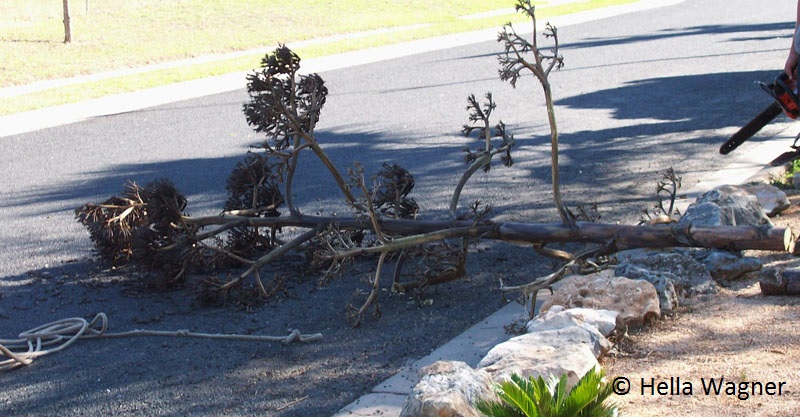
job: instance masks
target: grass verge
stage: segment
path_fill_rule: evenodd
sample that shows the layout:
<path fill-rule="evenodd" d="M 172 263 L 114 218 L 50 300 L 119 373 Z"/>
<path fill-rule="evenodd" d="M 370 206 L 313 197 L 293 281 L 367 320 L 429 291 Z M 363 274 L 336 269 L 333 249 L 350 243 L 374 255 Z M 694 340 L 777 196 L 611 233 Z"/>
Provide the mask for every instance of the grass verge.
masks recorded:
<path fill-rule="evenodd" d="M 257 66 L 263 54 L 282 42 L 293 42 L 385 28 L 401 28 L 397 31 L 333 40 L 296 49 L 303 59 L 442 35 L 501 26 L 508 21 L 525 22 L 522 17 L 513 13 L 513 0 L 442 0 L 434 5 L 427 1 L 379 2 L 365 0 L 311 1 L 296 4 L 288 0 L 219 0 L 213 3 L 199 0 L 175 0 L 168 2 L 153 0 L 129 0 L 122 5 L 73 0 L 73 44 L 62 44 L 63 28 L 59 7 L 55 11 L 50 0 L 9 0 L 0 6 L 0 66 L 3 72 L 0 87 L 23 85 L 37 81 L 70 77 L 214 54 L 263 48 L 257 53 L 201 63 L 83 82 L 5 98 L 0 103 L 0 115 L 4 115 L 163 85 L 233 72 L 246 71 Z M 632 2 L 637 0 L 584 0 L 543 3 L 537 13 L 540 22 L 553 16 Z M 498 10 L 509 12 L 468 19 L 462 17 Z"/>

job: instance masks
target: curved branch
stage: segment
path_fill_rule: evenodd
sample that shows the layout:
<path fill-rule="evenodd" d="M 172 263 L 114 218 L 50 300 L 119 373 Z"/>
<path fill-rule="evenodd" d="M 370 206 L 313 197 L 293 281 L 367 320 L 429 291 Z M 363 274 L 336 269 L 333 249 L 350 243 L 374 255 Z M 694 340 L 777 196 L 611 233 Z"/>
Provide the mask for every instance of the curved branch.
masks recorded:
<path fill-rule="evenodd" d="M 462 175 L 457 185 L 454 190 L 451 200 L 449 210 L 450 220 L 455 221 L 456 217 L 455 215 L 462 190 L 471 176 L 479 169 L 489 164 L 494 154 L 497 153 L 490 152 L 482 155 L 475 160 Z"/>
<path fill-rule="evenodd" d="M 370 253 L 384 253 L 403 249 L 412 246 L 417 246 L 426 243 L 457 237 L 479 237 L 491 232 L 496 226 L 471 226 L 467 227 L 457 227 L 420 234 L 394 239 L 379 246 L 361 248 L 340 252 L 330 256 L 331 259 L 342 259 Z"/>
<path fill-rule="evenodd" d="M 236 278 L 226 283 L 219 288 L 223 290 L 228 289 L 235 285 L 248 276 L 252 274 L 265 265 L 283 255 L 289 251 L 299 246 L 316 236 L 319 231 L 319 228 L 314 228 L 302 234 L 268 253 L 252 263 L 248 269 Z"/>
<path fill-rule="evenodd" d="M 302 129 L 302 126 L 295 116 L 282 106 L 285 114 L 295 130 L 296 133 L 305 140 L 307 144 L 331 174 L 338 186 L 349 203 L 359 208 L 360 205 L 352 194 L 340 172 L 322 149 L 314 136 Z"/>

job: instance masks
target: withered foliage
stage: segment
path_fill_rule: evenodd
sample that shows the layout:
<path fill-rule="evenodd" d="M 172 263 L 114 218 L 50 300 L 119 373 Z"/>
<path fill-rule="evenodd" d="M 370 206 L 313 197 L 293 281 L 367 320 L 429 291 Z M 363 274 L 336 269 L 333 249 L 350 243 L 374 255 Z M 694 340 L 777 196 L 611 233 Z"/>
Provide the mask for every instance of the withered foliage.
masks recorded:
<path fill-rule="evenodd" d="M 278 209 L 284 202 L 279 185 L 279 175 L 274 172 L 274 165 L 268 156 L 257 153 L 248 153 L 245 159 L 237 164 L 229 176 L 227 183 L 228 198 L 224 207 L 225 212 L 244 216 L 257 217 L 277 217 L 281 215 Z M 246 224 L 233 227 L 228 231 L 225 242 L 227 250 L 243 258 L 250 258 L 258 254 L 265 253 L 275 247 L 276 227 L 264 231 Z"/>
<path fill-rule="evenodd" d="M 99 204 L 86 204 L 76 209 L 75 213 L 77 220 L 89 230 L 90 236 L 103 258 L 115 265 L 121 265 L 133 261 L 139 263 L 145 268 L 172 277 L 167 280 L 167 284 L 182 279 L 181 272 L 191 257 L 185 253 L 184 237 L 194 229 L 183 222 L 183 214 L 187 201 L 169 180 L 161 179 L 152 182 L 143 187 L 133 182 L 129 182 L 120 196 L 114 196 Z"/>
<path fill-rule="evenodd" d="M 415 183 L 413 176 L 404 168 L 396 164 L 384 163 L 382 169 L 377 173 L 372 196 L 372 202 L 375 208 L 382 214 L 392 218 L 403 218 L 407 219 L 416 217 L 419 211 L 419 206 L 413 198 L 408 197 L 409 193 L 413 190 Z"/>
<path fill-rule="evenodd" d="M 162 179 L 151 183 L 143 188 L 133 182 L 129 182 L 121 195 L 112 197 L 98 204 L 87 203 L 75 210 L 77 220 L 87 228 L 93 241 L 103 257 L 115 264 L 126 263 L 134 254 L 132 241 L 135 235 L 148 228 L 155 235 L 170 235 L 171 224 L 180 223 L 182 212 L 186 205 L 186 198 L 167 180 Z"/>
<path fill-rule="evenodd" d="M 306 251 L 309 265 L 321 274 L 320 285 L 341 275 L 348 261 L 357 256 L 379 254 L 379 265 L 394 262 L 393 290 L 420 292 L 429 286 L 462 278 L 466 274 L 465 261 L 472 238 L 432 239 L 426 235 L 396 236 L 386 233 L 380 225 L 383 220 L 415 220 L 421 209 L 411 194 L 416 180 L 405 168 L 387 161 L 368 183 L 360 163 L 348 170 L 349 182 L 345 180 L 318 143 L 314 131 L 329 92 L 317 74 L 299 75 L 300 57 L 283 45 L 262 60 L 263 67 L 247 76 L 250 101 L 243 106 L 243 113 L 254 130 L 267 137 L 235 166 L 227 181 L 228 198 L 219 217 L 193 218 L 185 214 L 186 200 L 167 180 L 156 181 L 142 188 L 131 182 L 122 194 L 98 205 L 88 204 L 76 210 L 76 216 L 88 229 L 102 257 L 116 264 L 129 264 L 151 273 L 160 289 L 183 283 L 189 271 L 201 272 L 193 282 L 196 301 L 202 304 L 222 304 L 234 299 L 263 299 L 281 291 L 285 277 L 262 280 L 263 267 L 294 250 Z M 310 220 L 295 207 L 291 190 L 299 153 L 310 150 L 328 169 L 353 211 L 351 221 L 343 225 L 334 218 Z M 491 127 L 490 116 L 496 105 L 489 93 L 483 106 L 473 96 L 469 97 L 469 124 L 464 127 L 464 135 L 480 131 L 481 149 L 467 152 L 470 165 L 451 201 L 456 205 L 462 186 L 477 169 L 488 170 L 493 157 L 499 154 L 504 165 L 511 165 L 512 139 L 501 122 Z M 370 280 L 372 290 L 361 308 L 355 309 L 355 323 L 368 311 L 381 311 L 378 301 L 380 273 Z M 488 206 L 480 211 L 477 201 L 466 216 L 452 217 L 453 222 L 473 219 L 476 225 L 489 213 Z M 308 229 L 298 235 L 296 229 L 283 234 L 286 223 Z M 230 267 L 245 267 L 246 271 L 236 276 L 230 276 Z M 279 210 L 285 205 L 288 209 L 288 217 Z M 404 242 L 396 249 L 391 249 L 399 241 Z"/>
<path fill-rule="evenodd" d="M 340 276 L 344 271 L 347 265 L 353 258 L 348 257 L 338 258 L 335 255 L 340 252 L 351 250 L 364 245 L 365 232 L 361 230 L 344 230 L 340 228 L 335 224 L 331 224 L 321 231 L 309 242 L 312 249 L 306 252 L 313 270 L 320 272 L 319 284 L 323 285 Z"/>
<path fill-rule="evenodd" d="M 264 148 L 282 151 L 297 145 L 301 136 L 308 136 L 313 130 L 320 117 L 320 111 L 325 103 L 328 92 L 321 77 L 316 74 L 297 76 L 300 65 L 300 57 L 287 47 L 282 45 L 262 59 L 262 69 L 249 74 L 247 88 L 251 100 L 242 107 L 248 123 L 257 132 L 261 132 L 267 135 L 270 141 L 264 144 Z"/>
<path fill-rule="evenodd" d="M 463 278 L 466 274 L 467 241 L 459 240 L 457 244 L 447 240 L 443 240 L 409 248 L 401 254 L 396 266 L 392 286 L 392 292 L 405 293 L 413 291 L 418 292 L 424 291 L 429 286 L 451 282 Z"/>
<path fill-rule="evenodd" d="M 276 217 L 280 215 L 278 209 L 284 202 L 279 185 L 280 178 L 277 173 L 273 172 L 275 164 L 271 162 L 266 155 L 251 152 L 246 155 L 245 160 L 238 162 L 228 178 L 226 188 L 228 192 L 228 198 L 223 209 L 228 212 L 243 211 L 255 216 Z"/>
<path fill-rule="evenodd" d="M 516 11 L 522 13 L 531 19 L 533 30 L 533 34 L 530 41 L 523 36 L 518 34 L 510 23 L 506 24 L 498 35 L 497 41 L 504 45 L 504 53 L 498 57 L 500 66 L 499 73 L 501 80 L 508 81 L 514 88 L 523 71 L 529 71 L 533 73 L 545 89 L 549 88 L 548 75 L 554 69 L 561 69 L 565 63 L 559 52 L 558 34 L 557 28 L 548 22 L 543 33 L 544 38 L 553 40 L 553 46 L 549 49 L 550 53 L 546 53 L 538 46 L 537 20 L 535 13 L 535 7 L 530 0 L 517 0 L 515 7 Z M 533 54 L 533 60 L 526 59 L 525 56 Z"/>
<path fill-rule="evenodd" d="M 394 264 L 391 289 L 396 292 L 420 292 L 430 286 L 464 278 L 469 247 L 493 228 L 487 227 L 490 208 L 475 201 L 469 213 L 456 216 L 461 190 L 477 170 L 489 171 L 496 155 L 505 166 L 511 166 L 514 139 L 502 121 L 495 124 L 490 120 L 497 105 L 489 92 L 482 104 L 472 94 L 468 98 L 468 122 L 461 131 L 467 137 L 476 132 L 481 145 L 475 149 L 465 149 L 467 167 L 450 199 L 450 229 L 423 232 L 415 230 L 420 207 L 411 195 L 416 179 L 403 167 L 386 161 L 368 184 L 361 164 L 347 170 L 349 183 L 317 142 L 315 130 L 329 91 L 318 74 L 300 75 L 300 57 L 282 44 L 262 59 L 262 67 L 247 76 L 247 89 L 250 100 L 241 108 L 249 126 L 266 138 L 236 165 L 226 183 L 228 197 L 220 215 L 195 218 L 185 215 L 187 200 L 166 180 L 156 181 L 142 188 L 131 182 L 121 195 L 96 205 L 89 203 L 75 210 L 77 219 L 87 227 L 102 257 L 116 264 L 131 264 L 158 277 L 159 288 L 182 284 L 190 271 L 200 272 L 193 281 L 195 300 L 202 304 L 224 304 L 235 299 L 237 303 L 262 300 L 284 290 L 285 275 L 264 267 L 286 257 L 290 251 L 307 252 L 306 263 L 321 273 L 320 284 L 341 275 L 347 262 L 358 256 L 377 256 L 377 266 L 368 284 L 372 288 L 359 308 L 351 307 L 348 317 L 355 326 L 365 314 L 380 315 L 381 270 Z M 292 188 L 301 152 L 310 151 L 329 172 L 353 213 L 343 218 L 303 215 L 294 202 Z M 521 52 L 537 51 L 535 46 L 509 36 L 506 50 L 507 56 L 518 45 Z M 403 229 L 386 229 L 385 223 L 405 224 Z M 246 269 L 237 275 L 230 271 L 233 266 Z M 527 62 L 517 55 L 517 63 L 524 66 Z M 509 73 L 515 83 L 518 74 Z M 280 212 L 285 205 L 288 214 Z"/>
<path fill-rule="evenodd" d="M 498 58 L 500 66 L 499 73 L 501 80 L 508 81 L 514 88 L 523 71 L 530 71 L 535 76 L 542 88 L 546 105 L 551 136 L 551 179 L 554 202 L 563 223 L 574 227 L 575 222 L 561 196 L 559 162 L 559 138 L 552 91 L 549 80 L 549 76 L 552 70 L 562 68 L 564 64 L 563 58 L 559 52 L 559 40 L 556 27 L 548 23 L 543 34 L 545 38 L 553 40 L 553 45 L 549 54 L 544 53 L 538 44 L 537 21 L 535 14 L 535 6 L 531 4 L 531 0 L 517 0 L 516 10 L 523 13 L 531 19 L 533 30 L 530 41 L 518 34 L 511 23 L 507 23 L 499 34 L 497 40 L 504 45 L 504 51 Z"/>
<path fill-rule="evenodd" d="M 678 196 L 678 191 L 682 185 L 682 177 L 676 174 L 671 166 L 662 173 L 662 178 L 656 183 L 656 202 L 651 209 L 644 209 L 639 222 L 640 225 L 647 224 L 659 224 L 676 222 L 680 215 L 680 211 L 675 207 L 675 203 Z M 669 202 L 665 206 L 665 200 Z"/>
<path fill-rule="evenodd" d="M 281 217 L 281 206 L 288 206 L 290 219 L 297 223 L 302 216 L 293 204 L 291 187 L 300 151 L 310 150 L 321 160 L 337 181 L 346 199 L 358 213 L 367 218 L 368 204 L 361 204 L 353 196 L 338 171 L 317 143 L 314 131 L 329 92 L 318 74 L 299 75 L 300 58 L 288 48 L 282 45 L 262 59 L 262 68 L 247 75 L 247 88 L 251 100 L 242 109 L 248 123 L 257 132 L 264 134 L 266 139 L 233 168 L 226 185 L 228 196 L 219 219 L 193 218 L 185 214 L 186 200 L 167 180 L 156 181 L 143 188 L 131 182 L 122 193 L 100 204 L 88 204 L 76 209 L 76 218 L 88 228 L 101 256 L 116 265 L 128 264 L 153 274 L 160 288 L 182 283 L 189 271 L 204 271 L 196 283 L 195 294 L 198 302 L 218 304 L 235 295 L 245 297 L 255 294 L 262 298 L 274 293 L 283 279 L 275 278 L 265 284 L 261 279 L 261 267 L 292 250 L 302 250 L 308 247 L 327 249 L 327 258 L 314 260 L 314 266 L 324 266 L 325 276 L 334 276 L 344 260 L 332 260 L 332 254 L 364 245 L 374 245 L 377 240 L 364 237 L 370 234 L 361 228 L 340 229 L 331 224 L 326 227 L 312 226 L 310 232 L 283 234 L 279 223 L 269 224 L 258 223 L 258 219 Z M 387 163 L 376 176 L 373 192 L 364 194 L 386 218 L 413 218 L 420 208 L 409 195 L 414 185 L 414 178 L 401 167 Z M 239 276 L 226 279 L 206 273 L 242 265 L 249 268 Z M 254 282 L 246 283 L 243 278 L 252 276 Z"/>
<path fill-rule="evenodd" d="M 99 204 L 86 204 L 75 210 L 77 220 L 86 227 L 102 258 L 117 266 L 129 265 L 151 273 L 151 285 L 157 288 L 166 289 L 182 283 L 187 273 L 193 270 L 212 271 L 242 264 L 248 258 L 271 250 L 275 245 L 275 229 L 261 230 L 242 221 L 206 234 L 201 234 L 200 227 L 192 223 L 192 218 L 183 213 L 188 201 L 169 180 L 159 179 L 142 187 L 132 182 L 127 184 L 122 194 L 111 198 Z M 232 170 L 227 185 L 228 195 L 224 214 L 242 217 L 277 217 L 283 200 L 269 160 L 262 155 L 251 153 Z"/>
<path fill-rule="evenodd" d="M 469 96 L 467 109 L 469 123 L 464 125 L 461 132 L 466 137 L 477 131 L 479 140 L 483 141 L 483 145 L 474 151 L 469 148 L 464 148 L 466 163 L 471 164 L 481 161 L 483 156 L 487 159 L 482 168 L 486 172 L 490 171 L 491 165 L 488 161 L 496 154 L 501 154 L 501 161 L 503 165 L 509 167 L 513 165 L 513 160 L 511 156 L 511 151 L 514 145 L 514 137 L 507 132 L 505 124 L 501 120 L 492 128 L 491 123 L 491 114 L 497 108 L 491 93 L 485 94 L 486 101 L 481 105 L 473 94 Z M 495 147 L 492 141 L 496 138 L 500 138 L 499 146 Z"/>
<path fill-rule="evenodd" d="M 315 130 L 329 91 L 318 74 L 300 75 L 300 57 L 283 45 L 264 57 L 261 68 L 246 77 L 250 101 L 241 108 L 249 125 L 267 138 L 236 166 L 227 181 L 228 198 L 221 214 L 197 218 L 184 214 L 187 201 L 167 180 L 156 181 L 142 188 L 130 182 L 122 193 L 99 204 L 87 204 L 75 210 L 77 219 L 86 226 L 101 256 L 116 265 L 131 263 L 160 277 L 161 286 L 181 284 L 190 270 L 202 270 L 193 290 L 197 301 L 203 304 L 224 304 L 230 301 L 262 300 L 284 290 L 287 270 L 302 273 L 308 264 L 321 273 L 320 284 L 341 275 L 347 262 L 362 256 L 377 256 L 377 265 L 369 281 L 370 290 L 360 307 L 349 306 L 348 319 L 356 326 L 366 314 L 380 315 L 381 272 L 392 269 L 392 291 L 417 293 L 430 286 L 464 278 L 470 245 L 483 238 L 530 244 L 540 252 L 568 262 L 557 271 L 523 285 L 507 286 L 500 282 L 501 292 L 520 291 L 534 307 L 537 293 L 561 279 L 569 269 L 584 265 L 597 266 L 594 260 L 616 248 L 615 242 L 622 229 L 609 227 L 608 241 L 599 243 L 596 235 L 583 235 L 576 220 L 599 221 L 597 206 L 578 206 L 577 214 L 569 211 L 561 200 L 558 166 L 558 137 L 548 73 L 562 66 L 556 28 L 547 24 L 544 36 L 554 42 L 548 55 L 537 46 L 535 9 L 529 0 L 517 0 L 517 8 L 531 18 L 535 32 L 531 41 L 524 39 L 508 23 L 497 38 L 505 47 L 500 57 L 500 78 L 515 86 L 523 71 L 531 71 L 543 86 L 551 135 L 551 165 L 553 196 L 563 223 L 535 229 L 528 224 L 496 223 L 489 220 L 490 208 L 475 201 L 466 214 L 457 213 L 462 189 L 477 170 L 489 172 L 495 155 L 506 166 L 511 166 L 514 139 L 502 121 L 495 124 L 490 120 L 497 106 L 489 92 L 482 104 L 472 94 L 468 98 L 468 122 L 461 131 L 467 137 L 475 133 L 482 145 L 464 150 L 467 166 L 451 196 L 448 220 L 418 221 L 420 207 L 411 195 L 416 180 L 405 168 L 386 162 L 368 185 L 361 165 L 348 169 L 349 183 L 317 142 Z M 315 216 L 301 213 L 293 200 L 292 186 L 301 151 L 310 151 L 325 167 L 352 211 L 349 216 Z M 657 210 L 671 216 L 679 178 L 671 171 L 659 185 L 658 195 L 668 194 L 671 201 L 667 208 L 661 198 Z M 577 255 L 544 246 L 548 239 L 561 243 L 566 239 L 603 244 Z M 275 262 L 293 251 L 306 253 L 302 266 L 294 265 L 277 272 Z M 218 270 L 234 266 L 243 268 L 241 274 Z M 649 246 L 649 235 L 640 241 Z"/>

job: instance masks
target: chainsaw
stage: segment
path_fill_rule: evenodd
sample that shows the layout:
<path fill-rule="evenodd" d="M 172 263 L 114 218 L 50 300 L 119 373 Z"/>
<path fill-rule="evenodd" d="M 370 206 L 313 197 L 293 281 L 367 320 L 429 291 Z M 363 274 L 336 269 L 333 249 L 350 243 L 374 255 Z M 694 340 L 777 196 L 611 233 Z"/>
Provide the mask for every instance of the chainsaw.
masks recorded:
<path fill-rule="evenodd" d="M 764 91 L 773 98 L 773 102 L 754 118 L 728 139 L 720 148 L 719 153 L 728 154 L 753 136 L 781 113 L 792 119 L 797 119 L 800 115 L 797 94 L 791 89 L 789 77 L 785 72 L 781 72 L 772 83 L 768 84 L 762 82 L 758 83 Z M 778 166 L 800 157 L 800 148 L 797 144 L 800 137 L 799 135 L 792 146 L 793 151 L 784 153 L 769 164 L 773 166 Z"/>

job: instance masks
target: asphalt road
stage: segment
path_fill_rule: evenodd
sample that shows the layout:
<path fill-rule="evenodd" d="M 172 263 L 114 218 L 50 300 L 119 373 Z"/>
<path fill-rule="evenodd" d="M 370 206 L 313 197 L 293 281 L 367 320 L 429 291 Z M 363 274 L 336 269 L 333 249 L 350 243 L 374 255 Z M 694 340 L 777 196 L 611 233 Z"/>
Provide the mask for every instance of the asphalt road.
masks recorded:
<path fill-rule="evenodd" d="M 752 145 L 748 142 L 730 156 L 721 157 L 716 150 L 727 137 L 770 102 L 752 81 L 770 81 L 782 67 L 794 25 L 794 1 L 777 0 L 765 3 L 740 0 L 688 0 L 679 4 L 561 27 L 559 35 L 566 67 L 551 74 L 561 141 L 563 194 L 568 205 L 597 202 L 605 222 L 633 223 L 654 200 L 655 185 L 663 171 L 671 166 L 682 178 L 686 190 L 747 153 Z M 84 202 L 98 202 L 120 191 L 127 180 L 143 183 L 166 176 L 189 196 L 189 214 L 209 214 L 221 209 L 228 172 L 260 137 L 249 129 L 240 110 L 247 97 L 243 89 L 80 121 L 0 138 L 0 338 L 23 324 L 9 318 L 23 316 L 26 324 L 61 318 L 69 305 L 98 300 L 70 300 L 54 296 L 58 282 L 42 287 L 19 285 L 46 276 L 76 276 L 94 267 L 88 234 L 73 219 L 73 209 Z M 342 170 L 359 160 L 371 174 L 384 162 L 397 162 L 413 172 L 417 183 L 414 195 L 427 218 L 442 217 L 453 188 L 464 168 L 462 147 L 475 143 L 458 135 L 466 119 L 466 96 L 492 92 L 498 105 L 496 113 L 517 137 L 514 167 L 496 167 L 470 181 L 462 202 L 478 199 L 493 206 L 498 218 L 531 221 L 558 221 L 550 193 L 549 136 L 541 91 L 531 75 L 523 77 L 515 90 L 498 79 L 496 54 L 501 48 L 491 38 L 483 42 L 321 72 L 331 92 L 316 133 L 330 155 Z M 303 212 L 346 215 L 341 199 L 319 163 L 305 157 L 296 182 L 297 202 Z M 18 390 L 45 390 L 50 411 L 78 402 L 58 396 L 73 389 L 85 396 L 102 396 L 99 377 L 85 376 L 85 387 L 48 388 L 47 376 L 31 371 L 37 386 L 4 375 Z M 43 292 L 55 303 L 48 311 L 17 310 L 16 294 Z M 135 299 L 105 300 L 119 315 L 147 316 Z M 0 408 L 19 405 L 21 414 L 36 409 L 36 404 L 20 404 L 11 395 L 0 396 Z M 787 127 L 786 123 L 774 123 L 751 142 L 763 141 Z M 354 399 L 343 395 L 340 399 L 326 399 L 325 410 L 335 410 Z M 206 378 L 192 374 L 187 390 L 195 390 Z M 136 345 L 120 344 L 129 356 L 145 352 Z M 142 390 L 151 393 L 153 378 L 142 376 Z M 192 323 L 192 316 L 170 313 L 165 317 Z M 136 359 L 158 371 L 159 365 L 150 358 Z M 98 359 L 99 368 L 107 368 L 113 359 Z M 114 378 L 114 369 L 104 369 L 103 378 Z M 291 360 L 301 349 L 285 348 Z M 152 404 L 169 404 L 174 400 L 153 399 Z M 384 330 L 375 329 L 377 341 Z"/>
<path fill-rule="evenodd" d="M 694 1 L 563 27 L 558 31 L 565 67 L 551 75 L 560 134 L 563 192 L 568 205 L 597 202 L 606 221 L 635 222 L 639 212 L 653 202 L 655 184 L 664 170 L 671 167 L 684 178 L 684 189 L 734 159 L 717 155 L 718 144 L 769 102 L 752 81 L 772 79 L 782 65 L 792 29 L 792 0 L 772 1 L 769 8 L 752 1 Z M 85 202 L 96 202 L 118 192 L 128 179 L 141 183 L 167 176 L 190 197 L 189 213 L 207 213 L 220 209 L 226 175 L 259 136 L 249 129 L 240 110 L 246 96 L 243 89 L 0 138 L 3 151 L 0 155 L 0 270 L 5 277 L 92 256 L 87 235 L 73 219 L 72 209 Z M 493 92 L 498 107 L 496 115 L 508 125 L 518 141 L 513 168 L 497 168 L 471 182 L 462 201 L 477 199 L 492 204 L 501 217 L 544 221 L 557 219 L 550 197 L 548 130 L 540 86 L 527 74 L 514 89 L 498 79 L 496 54 L 500 48 L 496 42 L 490 41 L 321 73 L 331 93 L 317 132 L 335 162 L 344 169 L 357 159 L 366 165 L 368 174 L 387 161 L 401 163 L 417 177 L 416 197 L 427 217 L 440 214 L 462 169 L 462 148 L 471 142 L 458 134 L 466 119 L 466 96 Z M 320 166 L 309 159 L 301 170 L 297 199 L 305 212 L 341 211 L 340 199 Z"/>
<path fill-rule="evenodd" d="M 565 68 L 551 74 L 560 134 L 563 192 L 567 204 L 598 203 L 606 221 L 633 221 L 653 200 L 654 186 L 662 171 L 672 166 L 688 187 L 731 160 L 717 155 L 718 144 L 768 102 L 753 84 L 753 80 L 770 80 L 782 65 L 793 25 L 791 0 L 771 2 L 769 8 L 750 1 L 693 1 L 560 28 L 559 35 Z M 190 197 L 190 214 L 218 210 L 228 172 L 259 137 L 248 128 L 240 109 L 247 95 L 238 90 L 2 138 L 0 190 L 0 269 L 6 277 L 92 255 L 87 235 L 73 219 L 72 209 L 85 202 L 96 202 L 120 191 L 127 179 L 141 183 L 167 176 Z M 461 148 L 471 143 L 457 134 L 466 120 L 466 96 L 492 92 L 498 105 L 496 115 L 508 125 L 518 141 L 513 168 L 497 168 L 470 183 L 464 201 L 476 199 L 492 204 L 503 217 L 540 221 L 557 219 L 550 197 L 548 131 L 541 90 L 531 76 L 525 76 L 515 89 L 497 79 L 496 41 L 480 43 L 321 73 L 331 93 L 317 132 L 335 162 L 343 169 L 358 159 L 372 172 L 385 161 L 397 162 L 409 169 L 417 180 L 416 198 L 430 216 L 443 209 L 463 167 Z M 317 163 L 302 167 L 297 198 L 306 212 L 336 209 L 338 196 Z"/>

